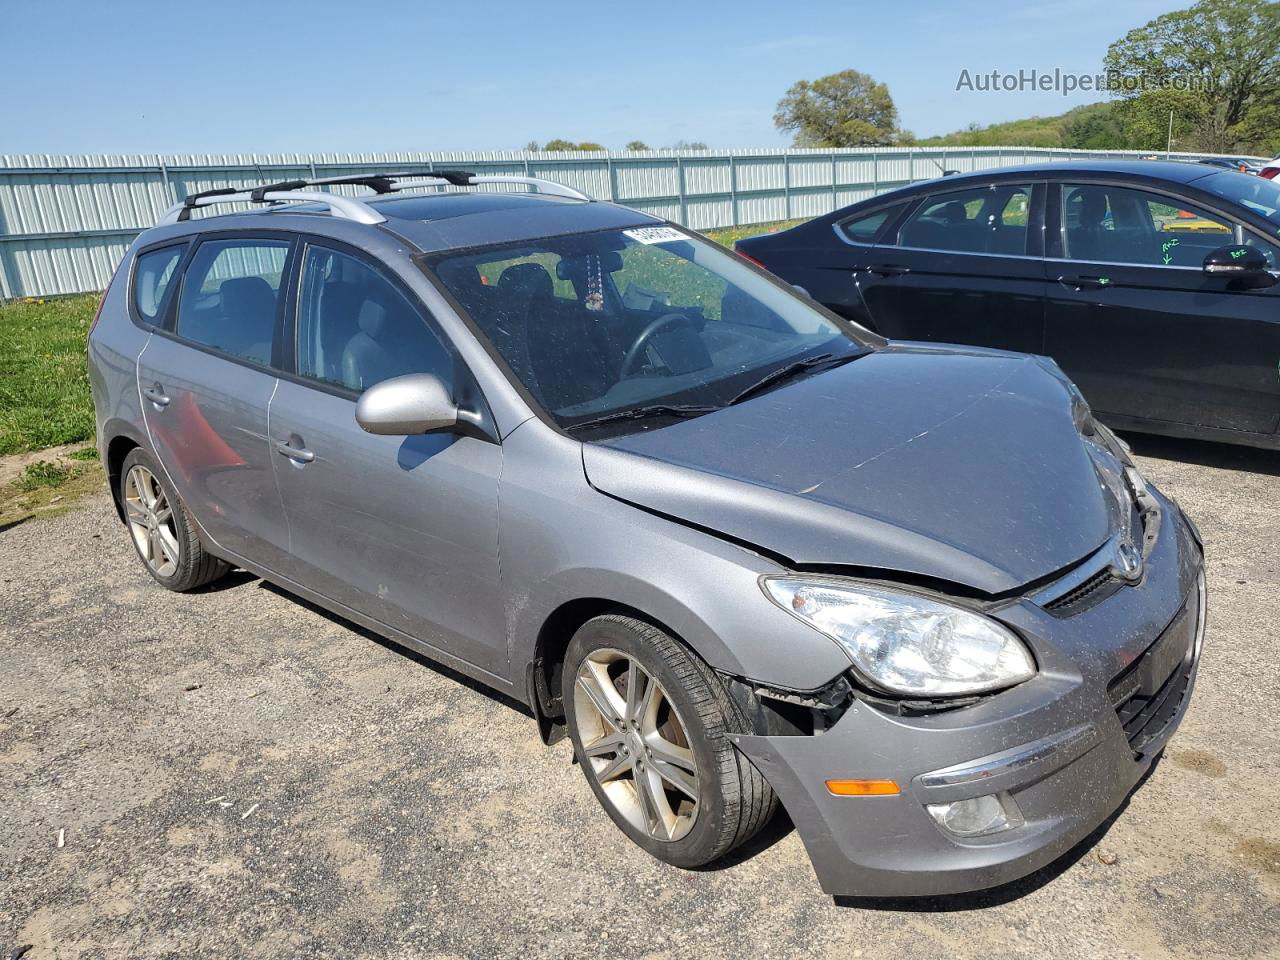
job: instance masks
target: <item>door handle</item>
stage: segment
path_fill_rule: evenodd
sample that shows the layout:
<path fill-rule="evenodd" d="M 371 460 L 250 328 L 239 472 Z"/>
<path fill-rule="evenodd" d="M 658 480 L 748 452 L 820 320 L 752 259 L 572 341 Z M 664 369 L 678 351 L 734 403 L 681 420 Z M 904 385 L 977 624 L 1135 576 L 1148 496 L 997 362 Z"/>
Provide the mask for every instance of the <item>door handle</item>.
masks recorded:
<path fill-rule="evenodd" d="M 277 452 L 290 459 L 300 463 L 310 463 L 316 458 L 313 452 L 304 448 L 292 446 L 290 441 L 280 440 L 276 440 L 275 445 Z"/>
<path fill-rule="evenodd" d="M 910 273 L 910 268 L 904 265 L 890 264 L 883 264 L 879 265 L 873 265 L 868 268 L 870 272 L 882 276 L 898 276 Z"/>
<path fill-rule="evenodd" d="M 166 406 L 171 402 L 171 398 L 163 392 L 163 388 L 158 384 L 146 388 L 144 388 L 143 392 L 150 402 L 158 408 L 162 408 Z"/>
<path fill-rule="evenodd" d="M 1060 284 L 1078 291 L 1084 289 L 1101 289 L 1109 286 L 1113 283 L 1110 278 L 1098 276 L 1062 276 L 1057 279 Z"/>

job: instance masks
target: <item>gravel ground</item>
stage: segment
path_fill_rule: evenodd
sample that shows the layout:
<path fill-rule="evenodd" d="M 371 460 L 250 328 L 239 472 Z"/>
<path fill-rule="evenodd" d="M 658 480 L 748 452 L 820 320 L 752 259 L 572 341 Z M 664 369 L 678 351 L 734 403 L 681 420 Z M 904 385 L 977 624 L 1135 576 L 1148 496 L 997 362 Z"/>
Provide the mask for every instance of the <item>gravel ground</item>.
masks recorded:
<path fill-rule="evenodd" d="M 1065 859 L 1012 888 L 969 897 L 921 902 L 834 902 L 819 891 L 798 838 L 783 819 L 744 854 L 720 869 L 692 874 L 662 865 L 626 842 L 598 808 L 563 742 L 547 750 L 519 706 L 242 574 L 203 594 L 176 595 L 155 587 L 138 564 L 102 491 L 71 513 L 0 528 L 0 785 L 0 958 L 29 943 L 28 957 L 366 957 L 761 956 L 1081 958 L 1280 957 L 1280 739 L 1274 717 L 1280 678 L 1280 625 L 1277 612 L 1280 456 L 1202 444 L 1136 441 L 1149 476 L 1184 504 L 1203 529 L 1210 558 L 1210 631 L 1195 702 L 1163 761 L 1121 815 Z"/>

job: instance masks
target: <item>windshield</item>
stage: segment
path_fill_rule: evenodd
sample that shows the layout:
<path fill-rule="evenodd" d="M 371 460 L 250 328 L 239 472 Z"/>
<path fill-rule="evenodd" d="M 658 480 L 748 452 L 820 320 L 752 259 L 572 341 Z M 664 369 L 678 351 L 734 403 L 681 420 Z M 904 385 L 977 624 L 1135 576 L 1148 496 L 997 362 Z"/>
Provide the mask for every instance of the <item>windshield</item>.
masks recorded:
<path fill-rule="evenodd" d="M 1280 187 L 1274 182 L 1265 178 L 1236 172 L 1223 172 L 1196 180 L 1193 185 L 1240 204 L 1280 226 Z"/>
<path fill-rule="evenodd" d="M 793 293 L 764 278 L 724 249 L 668 226 L 578 234 L 433 256 L 426 263 L 533 397 L 563 429 L 626 411 L 656 412 L 657 418 L 702 413 L 731 401 L 746 388 L 795 361 L 813 358 L 814 364 L 796 368 L 795 375 L 823 369 L 817 361 L 865 352 L 866 346 Z M 629 430 L 659 425 L 636 418 Z"/>

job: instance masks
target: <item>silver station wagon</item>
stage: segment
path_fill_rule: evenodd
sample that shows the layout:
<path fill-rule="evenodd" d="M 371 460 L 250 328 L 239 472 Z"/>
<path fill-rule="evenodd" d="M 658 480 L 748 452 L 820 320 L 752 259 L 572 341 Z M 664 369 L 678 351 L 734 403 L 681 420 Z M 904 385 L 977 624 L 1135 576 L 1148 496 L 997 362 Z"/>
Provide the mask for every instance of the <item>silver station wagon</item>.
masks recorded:
<path fill-rule="evenodd" d="M 1203 554 L 1195 528 L 1136 468 L 1125 445 L 1094 419 L 1080 393 L 1048 358 L 977 348 L 891 342 L 838 318 L 763 270 L 680 227 L 547 181 L 457 171 L 299 181 L 191 195 L 133 244 L 106 294 L 88 344 L 99 444 L 122 522 L 148 573 L 166 588 L 189 591 L 240 567 L 527 703 L 546 741 L 568 734 L 591 791 L 622 833 L 655 857 L 684 868 L 709 864 L 756 833 L 782 804 L 803 839 L 824 890 L 841 895 L 922 895 L 967 891 L 1011 882 L 1062 856 L 1121 806 L 1161 752 L 1188 706 L 1205 629 Z"/>

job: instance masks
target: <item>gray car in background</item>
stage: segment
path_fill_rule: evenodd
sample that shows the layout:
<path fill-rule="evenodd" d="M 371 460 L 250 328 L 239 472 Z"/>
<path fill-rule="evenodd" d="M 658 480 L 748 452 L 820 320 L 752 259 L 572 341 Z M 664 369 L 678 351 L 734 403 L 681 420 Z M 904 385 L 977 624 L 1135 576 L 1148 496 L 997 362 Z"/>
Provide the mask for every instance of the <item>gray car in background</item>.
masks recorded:
<path fill-rule="evenodd" d="M 568 733 L 591 790 L 622 832 L 655 857 L 686 868 L 707 865 L 754 835 L 782 803 L 804 841 L 824 889 L 833 894 L 920 895 L 976 890 L 1016 879 L 1060 856 L 1115 812 L 1157 758 L 1187 708 L 1205 629 L 1204 580 L 1199 536 L 1175 504 L 1145 482 L 1126 451 L 1049 359 L 984 349 L 888 342 L 831 314 L 748 262 L 668 222 L 543 181 L 437 172 L 287 183 L 193 195 L 133 244 L 105 296 L 88 343 L 99 443 L 121 518 L 147 570 L 163 587 L 189 591 L 240 567 L 527 703 L 549 743 Z M 256 209 L 191 218 L 206 207 L 237 200 Z"/>

